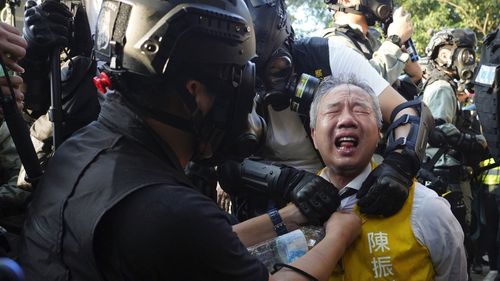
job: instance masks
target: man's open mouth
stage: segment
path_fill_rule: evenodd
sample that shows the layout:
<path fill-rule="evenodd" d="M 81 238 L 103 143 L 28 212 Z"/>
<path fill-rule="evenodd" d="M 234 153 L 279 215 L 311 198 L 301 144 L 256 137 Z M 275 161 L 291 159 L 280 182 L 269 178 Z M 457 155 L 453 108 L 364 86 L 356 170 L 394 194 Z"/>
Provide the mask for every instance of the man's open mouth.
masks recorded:
<path fill-rule="evenodd" d="M 344 148 L 357 147 L 358 143 L 358 139 L 356 137 L 348 136 L 343 136 L 345 137 L 340 137 L 336 139 L 335 144 L 337 148 Z"/>

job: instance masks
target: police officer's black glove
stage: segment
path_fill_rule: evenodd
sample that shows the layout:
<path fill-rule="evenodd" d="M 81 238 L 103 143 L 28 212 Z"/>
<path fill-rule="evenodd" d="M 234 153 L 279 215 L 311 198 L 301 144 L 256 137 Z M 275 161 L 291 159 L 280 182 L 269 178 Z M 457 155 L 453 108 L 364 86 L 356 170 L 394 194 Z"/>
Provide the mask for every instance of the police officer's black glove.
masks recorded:
<path fill-rule="evenodd" d="M 301 212 L 308 220 L 313 225 L 321 226 L 328 220 L 332 213 L 338 209 L 341 200 L 338 193 L 338 189 L 329 182 L 317 175 L 303 171 L 299 171 L 289 178 L 288 189 L 292 188 L 291 195 L 291 201 L 298 207 Z"/>
<path fill-rule="evenodd" d="M 447 139 L 449 144 L 455 148 L 459 149 L 465 153 L 483 153 L 487 146 L 485 138 L 481 135 L 477 135 L 465 133 L 460 133 L 452 135 Z"/>
<path fill-rule="evenodd" d="M 430 132 L 429 134 L 428 141 L 429 144 L 434 147 L 442 147 L 447 144 L 447 137 L 445 133 L 440 129 L 436 127 L 434 127 Z"/>
<path fill-rule="evenodd" d="M 231 195 L 259 195 L 277 202 L 293 202 L 311 223 L 317 225 L 322 225 L 338 207 L 340 204 L 340 200 L 337 188 L 327 181 L 317 175 L 283 165 L 269 164 L 246 159 L 242 162 L 228 161 L 217 168 L 219 182 L 224 191 Z"/>
<path fill-rule="evenodd" d="M 398 212 L 402 207 L 408 196 L 409 189 L 412 185 L 412 181 L 416 174 L 419 168 L 419 163 L 411 160 L 412 157 L 405 157 L 404 153 L 390 152 L 385 158 L 382 163 L 373 170 L 364 182 L 357 195 L 359 199 L 358 204 L 361 212 L 368 215 L 372 215 L 388 217 Z"/>
<path fill-rule="evenodd" d="M 50 51 L 56 47 L 64 47 L 68 44 L 70 35 L 70 26 L 72 19 L 72 15 L 67 6 L 60 2 L 55 0 L 45 0 L 40 5 L 36 5 L 36 1 L 28 0 L 25 6 L 26 8 L 24 15 L 25 17 L 23 31 L 23 35 L 28 43 L 26 58 L 29 61 L 45 61 L 49 57 Z"/>

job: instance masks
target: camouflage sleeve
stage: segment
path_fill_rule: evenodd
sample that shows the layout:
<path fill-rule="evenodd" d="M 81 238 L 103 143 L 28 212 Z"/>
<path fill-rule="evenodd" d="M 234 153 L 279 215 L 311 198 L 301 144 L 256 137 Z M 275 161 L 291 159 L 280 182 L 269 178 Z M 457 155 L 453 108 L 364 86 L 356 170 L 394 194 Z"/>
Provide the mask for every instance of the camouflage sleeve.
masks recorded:
<path fill-rule="evenodd" d="M 389 84 L 393 84 L 404 71 L 406 63 L 409 58 L 408 54 L 403 52 L 398 46 L 390 42 L 384 42 L 381 44 L 370 32 L 368 37 L 371 47 L 376 51 L 372 54 L 372 58 L 369 61 L 371 65 Z M 324 37 L 331 38 L 337 42 L 343 44 L 351 49 L 352 49 L 363 55 L 357 48 L 348 36 L 340 32 L 335 32 L 335 29 L 326 29 Z"/>
<path fill-rule="evenodd" d="M 423 97 L 423 101 L 429 108 L 435 120 L 436 119 L 441 119 L 448 123 L 453 124 L 455 120 L 457 112 L 457 100 L 453 88 L 445 80 L 439 80 L 429 85 L 424 89 Z"/>
<path fill-rule="evenodd" d="M 17 187 L 17 181 L 21 163 L 14 144 L 9 131 L 5 122 L 2 122 L 0 129 L 0 168 L 2 172 L 2 182 L 0 186 L 0 204 L 4 205 L 18 205 L 23 204 L 29 193 Z"/>
<path fill-rule="evenodd" d="M 378 50 L 374 52 L 370 63 L 390 84 L 393 84 L 404 71 L 405 65 L 409 58 L 409 55 L 401 50 L 398 46 L 390 42 L 384 41 Z"/>
<path fill-rule="evenodd" d="M 440 80 L 426 86 L 424 90 L 423 97 L 423 101 L 429 108 L 435 120 L 436 119 L 442 119 L 446 123 L 436 126 L 449 136 L 460 132 L 454 125 L 457 109 L 457 101 L 453 90 L 449 84 L 445 81 Z M 461 162 L 452 157 L 442 157 L 435 164 L 436 167 L 445 166 L 454 166 L 461 165 Z M 426 155 L 432 158 L 439 148 L 428 147 L 426 150 Z"/>
<path fill-rule="evenodd" d="M 36 154 L 43 169 L 52 155 L 52 124 L 48 116 L 48 112 L 46 114 L 39 117 L 31 126 L 30 131 L 31 140 L 35 149 Z M 22 189 L 30 191 L 32 190 L 31 184 L 25 180 L 26 172 L 22 165 L 17 184 L 17 186 Z"/>

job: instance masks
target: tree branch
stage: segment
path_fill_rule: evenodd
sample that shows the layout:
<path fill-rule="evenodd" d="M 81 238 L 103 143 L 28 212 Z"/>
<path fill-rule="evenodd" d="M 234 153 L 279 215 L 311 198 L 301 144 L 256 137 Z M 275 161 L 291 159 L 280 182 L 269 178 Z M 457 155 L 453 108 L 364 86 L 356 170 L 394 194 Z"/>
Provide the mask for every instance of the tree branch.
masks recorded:
<path fill-rule="evenodd" d="M 449 5 L 457 9 L 457 12 L 461 15 L 464 20 L 469 22 L 476 28 L 485 35 L 484 30 L 482 26 L 478 21 L 478 19 L 475 19 L 469 20 L 469 17 L 467 17 L 468 14 L 465 8 L 460 5 L 447 0 L 438 0 L 438 1 Z"/>

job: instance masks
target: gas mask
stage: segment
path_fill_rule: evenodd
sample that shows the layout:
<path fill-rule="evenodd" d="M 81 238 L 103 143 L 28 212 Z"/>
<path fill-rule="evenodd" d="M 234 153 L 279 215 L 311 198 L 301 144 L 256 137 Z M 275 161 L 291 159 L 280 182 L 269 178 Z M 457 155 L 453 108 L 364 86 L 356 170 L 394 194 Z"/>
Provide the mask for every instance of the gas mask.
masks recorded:
<path fill-rule="evenodd" d="M 379 1 L 361 0 L 359 5 L 356 5 L 352 7 L 346 7 L 340 4 L 339 5 L 337 0 L 323 0 L 328 6 L 330 10 L 339 11 L 346 13 L 361 14 L 365 16 L 369 26 L 373 26 L 377 21 L 381 22 L 385 22 L 391 15 L 394 7 L 392 0 Z"/>
<path fill-rule="evenodd" d="M 473 49 L 465 47 L 459 47 L 454 50 L 453 59 L 453 64 L 456 70 L 459 80 L 460 84 L 471 84 L 473 76 L 476 65 L 475 58 L 475 53 Z"/>
<path fill-rule="evenodd" d="M 386 21 L 391 17 L 394 6 L 392 0 L 378 1 L 362 0 L 360 9 L 366 17 L 368 26 L 372 26 L 375 25 L 377 21 L 382 22 Z"/>
<path fill-rule="evenodd" d="M 255 113 L 254 107 L 255 87 L 255 67 L 253 63 L 249 62 L 240 70 L 233 69 L 233 79 L 229 85 L 222 86 L 223 91 L 212 95 L 215 97 L 211 110 L 204 116 L 199 110 L 195 110 L 193 116 L 194 133 L 197 138 L 197 143 L 196 152 L 192 160 L 195 162 L 211 165 L 216 165 L 222 161 L 228 159 L 242 159 L 249 156 L 254 153 L 263 140 L 266 127 L 265 121 Z"/>
<path fill-rule="evenodd" d="M 261 100 L 267 105 L 271 105 L 275 111 L 279 111 L 283 110 L 290 106 L 290 98 L 286 90 L 293 73 L 293 64 L 291 55 L 287 49 L 282 46 L 273 53 L 263 69 L 263 75 L 261 75 L 262 83 L 261 88 L 259 92 Z"/>
<path fill-rule="evenodd" d="M 453 72 L 453 78 L 457 79 L 460 85 L 470 84 L 476 65 L 474 48 L 476 45 L 476 35 L 471 29 L 442 29 L 432 36 L 425 50 L 428 57 L 435 62 L 438 68 L 446 68 L 447 71 Z M 445 58 L 441 58 L 441 50 L 447 50 L 451 53 Z"/>
<path fill-rule="evenodd" d="M 276 111 L 281 111 L 290 107 L 293 111 L 300 113 L 298 115 L 309 116 L 309 109 L 320 82 L 320 80 L 308 74 L 297 74 L 293 72 L 293 63 L 290 53 L 283 47 L 275 51 L 265 66 L 264 72 L 258 92 L 258 101 L 263 102 L 266 106 L 269 105 Z"/>

